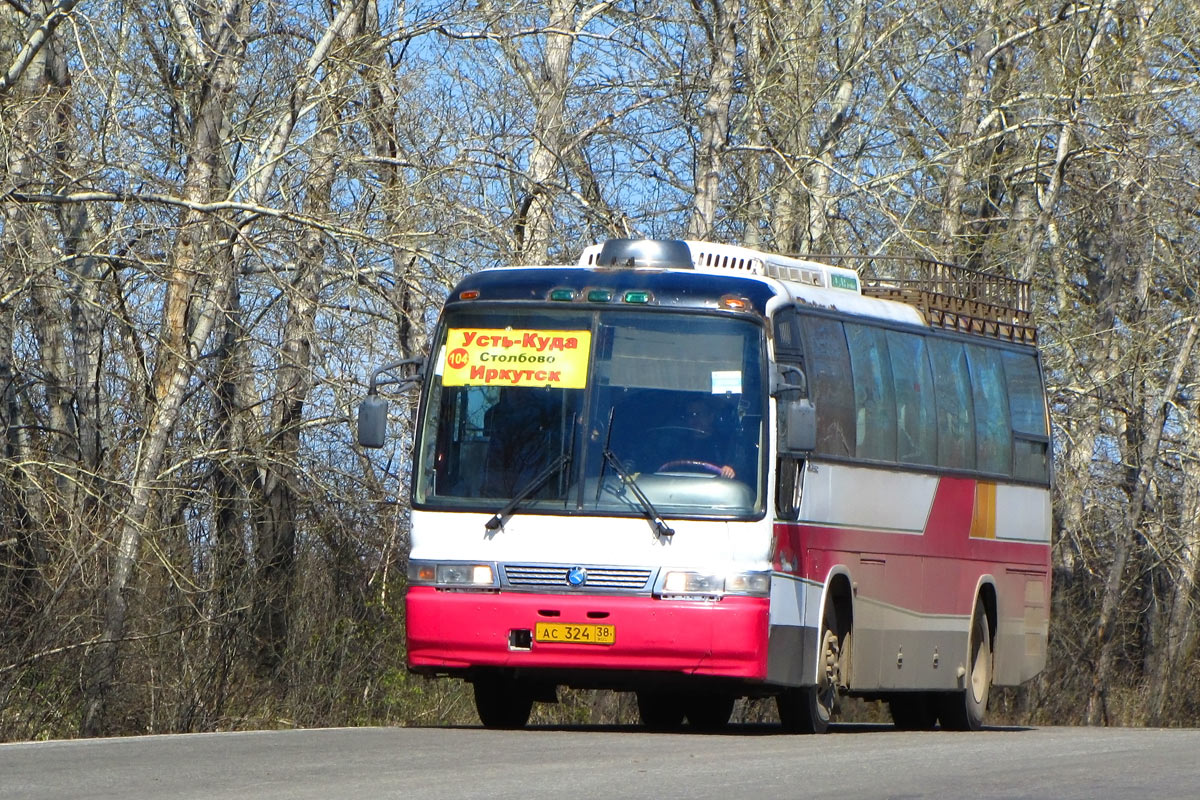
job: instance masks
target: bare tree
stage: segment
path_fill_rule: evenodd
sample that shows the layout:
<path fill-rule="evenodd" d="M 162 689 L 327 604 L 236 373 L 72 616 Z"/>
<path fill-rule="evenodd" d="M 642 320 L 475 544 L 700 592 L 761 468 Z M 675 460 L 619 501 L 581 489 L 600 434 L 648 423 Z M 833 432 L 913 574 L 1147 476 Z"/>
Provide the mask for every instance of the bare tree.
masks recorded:
<path fill-rule="evenodd" d="M 487 265 L 571 260 L 585 242 L 615 234 L 740 239 L 779 251 L 923 252 L 1031 281 L 1047 373 L 1057 461 L 1053 661 L 1014 709 L 1038 720 L 1176 724 L 1196 716 L 1197 519 L 1195 252 L 1200 243 L 1192 186 L 1200 185 L 1197 16 L 1182 0 L 1050 4 L 1007 1 L 893 4 L 732 0 L 384 4 L 158 0 L 146 6 L 24 0 L 0 3 L 0 587 L 0 708 L 0 738 L 265 724 L 454 718 L 453 689 L 428 689 L 424 706 L 403 669 L 400 597 L 412 428 L 401 401 L 394 447 L 377 458 L 354 450 L 347 421 L 369 365 L 422 352 L 437 306 L 458 276 Z"/>
<path fill-rule="evenodd" d="M 696 19 L 703 31 L 709 55 L 707 66 L 709 71 L 699 125 L 699 147 L 695 163 L 695 199 L 687 230 L 689 238 L 710 239 L 714 232 L 724 171 L 725 153 L 729 146 L 739 30 L 743 6 L 740 0 L 711 0 L 707 3 L 695 0 L 692 4 L 696 11 Z"/>
<path fill-rule="evenodd" d="M 152 383 L 152 404 L 118 539 L 118 547 L 106 594 L 104 622 L 91 666 L 81 732 L 90 736 L 102 732 L 106 696 L 117 675 L 118 646 L 125 633 L 128 603 L 126 592 L 138 555 L 163 458 L 198 357 L 227 298 L 233 279 L 230 264 L 217 258 L 209 269 L 203 253 L 214 237 L 209 216 L 195 209 L 185 210 L 174 245 Z M 188 72 L 196 76 L 197 84 L 190 86 L 196 110 L 188 132 L 188 152 L 181 196 L 185 203 L 199 205 L 210 201 L 219 177 L 226 108 L 242 67 L 248 32 L 249 6 L 233 0 L 221 8 L 211 10 L 196 23 L 182 2 L 171 2 L 173 32 L 178 38 Z M 197 298 L 196 287 L 203 277 L 203 291 Z"/>

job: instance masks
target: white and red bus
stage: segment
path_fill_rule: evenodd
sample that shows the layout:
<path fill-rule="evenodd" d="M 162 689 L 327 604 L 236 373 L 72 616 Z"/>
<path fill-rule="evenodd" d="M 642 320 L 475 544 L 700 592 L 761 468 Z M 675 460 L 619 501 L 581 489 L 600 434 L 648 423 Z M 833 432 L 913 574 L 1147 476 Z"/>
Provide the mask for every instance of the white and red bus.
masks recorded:
<path fill-rule="evenodd" d="M 447 299 L 423 374 L 415 444 L 406 614 L 408 667 L 418 673 L 471 681 L 480 718 L 489 727 L 523 727 L 535 701 L 554 701 L 559 686 L 635 691 L 642 722 L 654 728 L 725 725 L 737 697 L 775 697 L 785 728 L 823 732 L 843 695 L 886 700 L 897 725 L 907 728 L 980 728 L 991 685 L 1017 686 L 1037 674 L 1045 663 L 1050 584 L 1050 434 L 1040 366 L 1023 283 L 926 262 L 912 262 L 901 280 L 866 280 L 855 269 L 702 242 L 614 240 L 587 248 L 576 266 L 490 269 L 465 278 Z M 374 391 L 360 409 L 360 442 L 381 446 L 386 408 Z"/>

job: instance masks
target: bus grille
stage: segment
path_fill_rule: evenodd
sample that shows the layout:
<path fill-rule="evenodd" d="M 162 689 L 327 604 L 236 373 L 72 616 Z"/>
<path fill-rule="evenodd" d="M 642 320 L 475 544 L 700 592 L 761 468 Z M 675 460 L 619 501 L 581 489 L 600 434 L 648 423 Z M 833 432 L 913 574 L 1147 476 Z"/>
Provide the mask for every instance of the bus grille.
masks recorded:
<path fill-rule="evenodd" d="M 649 590 L 648 584 L 652 570 L 645 568 L 609 567 L 586 567 L 586 581 L 579 589 L 603 589 L 632 591 Z M 515 587 L 575 588 L 568 580 L 568 572 L 572 567 L 564 565 L 505 565 L 503 569 L 507 585 Z"/>

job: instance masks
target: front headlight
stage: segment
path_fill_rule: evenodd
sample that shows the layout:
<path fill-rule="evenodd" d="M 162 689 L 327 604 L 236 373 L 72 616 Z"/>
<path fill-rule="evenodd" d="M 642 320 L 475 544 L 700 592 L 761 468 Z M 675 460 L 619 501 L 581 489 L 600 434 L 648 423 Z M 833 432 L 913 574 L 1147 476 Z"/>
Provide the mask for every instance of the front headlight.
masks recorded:
<path fill-rule="evenodd" d="M 770 572 L 743 572 L 731 574 L 726 578 L 725 587 L 726 593 L 759 596 L 768 596 L 770 592 Z"/>
<path fill-rule="evenodd" d="M 492 587 L 496 585 L 495 572 L 491 564 L 410 562 L 408 573 L 410 584 L 418 584 L 457 587 Z"/>
<path fill-rule="evenodd" d="M 665 574 L 662 590 L 664 594 L 687 595 L 716 595 L 722 593 L 724 585 L 723 576 L 685 571 L 671 571 Z"/>
<path fill-rule="evenodd" d="M 663 576 L 659 585 L 659 594 L 663 596 L 700 597 L 713 597 L 730 594 L 768 597 L 770 590 L 770 572 L 741 572 L 725 574 L 704 573 L 682 570 L 668 570 Z"/>

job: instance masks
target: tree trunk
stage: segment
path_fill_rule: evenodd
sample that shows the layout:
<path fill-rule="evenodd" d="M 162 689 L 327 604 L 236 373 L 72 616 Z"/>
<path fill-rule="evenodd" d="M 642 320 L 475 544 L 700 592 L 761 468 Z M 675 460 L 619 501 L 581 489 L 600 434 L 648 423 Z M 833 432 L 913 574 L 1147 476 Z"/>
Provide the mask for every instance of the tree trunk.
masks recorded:
<path fill-rule="evenodd" d="M 1142 523 L 1147 495 L 1161 456 L 1160 447 L 1167 410 L 1175 397 L 1197 333 L 1197 323 L 1194 317 L 1161 391 L 1133 406 L 1135 413 L 1145 408 L 1153 409 L 1146 419 L 1133 420 L 1132 440 L 1124 462 L 1130 465 L 1126 486 L 1127 504 L 1121 527 L 1114 532 L 1111 563 L 1105 580 L 1096 627 L 1097 655 L 1087 710 L 1087 724 L 1097 725 L 1110 721 L 1106 702 L 1117 645 L 1115 630 L 1120 601 L 1125 590 L 1124 572 Z M 1144 97 L 1150 81 L 1145 53 L 1147 32 L 1152 10 L 1144 4 L 1135 11 L 1136 17 L 1127 21 L 1134 34 L 1132 38 L 1134 71 L 1131 77 L 1131 97 L 1135 99 L 1121 137 L 1129 136 L 1115 165 L 1112 224 L 1103 261 L 1110 274 L 1104 279 L 1112 288 L 1109 308 L 1115 310 L 1123 301 L 1129 309 L 1120 324 L 1132 331 L 1140 330 L 1147 315 L 1151 265 L 1144 259 L 1134 258 L 1131 240 L 1143 215 L 1142 203 L 1146 176 L 1143 172 L 1147 157 L 1145 140 L 1139 137 L 1147 120 L 1143 108 L 1136 99 Z M 1122 281 L 1133 261 L 1137 261 L 1133 279 L 1125 286 Z M 1116 362 L 1120 355 L 1113 351 L 1109 361 Z M 1135 373 L 1133 380 L 1143 380 L 1145 376 Z"/>
<path fill-rule="evenodd" d="M 78 520 L 79 453 L 66 320 L 67 304 L 59 277 L 61 248 L 42 210 L 30 203 L 3 203 L 0 230 L 0 329 L 0 398 L 5 457 L 0 468 L 0 518 L 0 539 L 7 543 L 0 551 L 2 590 L 12 591 L 0 612 L 9 611 L 24 617 L 40 608 L 43 585 L 37 566 L 46 559 L 50 531 L 70 531 Z M 5 119 L 0 144 L 9 171 L 0 173 L 5 188 L 53 190 L 61 173 L 61 159 L 68 148 L 70 74 L 54 39 L 54 31 L 75 3 L 37 3 L 41 23 L 27 32 L 16 58 L 0 78 L 0 105 Z M 39 367 L 21 375 L 13 361 L 18 312 L 27 299 L 25 318 L 32 327 Z M 35 451 L 34 439 L 45 442 L 44 452 Z M 15 16 L 18 11 L 7 7 L 2 14 Z M 35 387 L 41 387 L 41 397 L 33 400 Z"/>
<path fill-rule="evenodd" d="M 555 202 L 560 190 L 556 185 L 556 177 L 564 171 L 564 148 L 567 144 L 566 98 L 570 85 L 571 54 L 577 34 L 605 2 L 587 11 L 580 18 L 581 4 L 576 0 L 546 0 L 546 24 L 539 34 L 541 58 L 535 62 L 523 52 L 521 38 L 506 31 L 498 35 L 498 42 L 508 62 L 520 77 L 529 96 L 534 113 L 531 134 L 531 148 L 523 183 L 524 194 L 517 199 L 513 230 L 516 264 L 547 264 L 553 231 Z M 497 25 L 507 11 L 488 0 L 484 6 L 492 23 Z"/>
<path fill-rule="evenodd" d="M 81 735 L 94 736 L 103 733 L 105 706 L 109 690 L 117 676 L 119 646 L 126 632 L 128 604 L 127 592 L 142 541 L 163 458 L 199 355 L 213 328 L 218 313 L 225 306 L 233 279 L 226 261 L 217 259 L 218 270 L 209 275 L 203 297 L 193 295 L 198 278 L 207 271 L 203 250 L 209 239 L 209 221 L 203 211 L 186 210 L 175 244 L 152 383 L 153 398 L 130 491 L 123 513 L 104 602 L 105 614 L 101 633 L 90 658 Z M 193 57 L 199 52 L 211 53 L 206 60 L 192 65 L 206 81 L 194 93 L 203 99 L 193 125 L 183 197 L 195 205 L 208 201 L 216 178 L 223 144 L 221 135 L 226 105 L 237 81 L 245 50 L 249 8 L 238 0 L 232 0 L 227 15 L 210 21 L 209 29 L 217 31 L 207 50 L 193 48 Z M 197 36 L 194 29 L 180 33 L 184 38 Z"/>
<path fill-rule="evenodd" d="M 313 384 L 311 365 L 314 324 L 324 269 L 324 233 L 309 228 L 300 236 L 293 280 L 286 292 L 286 315 L 270 410 L 270 425 L 261 458 L 256 545 L 258 567 L 256 612 L 257 669 L 278 679 L 283 676 L 289 626 L 289 610 L 294 579 L 297 520 L 297 500 L 301 471 L 298 465 L 304 408 Z M 320 126 L 305 198 L 305 214 L 316 218 L 328 212 L 338 144 L 333 130 L 334 112 L 325 105 L 319 117 Z"/>
<path fill-rule="evenodd" d="M 700 144 L 695 167 L 695 195 L 687 232 L 689 238 L 702 240 L 713 239 L 724 169 L 725 152 L 729 142 L 737 49 L 737 28 L 740 0 L 709 0 L 710 12 L 707 17 L 699 10 L 700 2 L 695 3 L 700 21 L 705 30 L 710 58 L 707 88 L 699 123 Z"/>
<path fill-rule="evenodd" d="M 1141 715 L 1146 725 L 1156 727 L 1172 722 L 1168 715 L 1171 707 L 1186 690 L 1179 679 L 1195 654 L 1200 633 L 1197 626 L 1198 585 L 1200 581 L 1200 528 L 1196 525 L 1200 517 L 1200 467 L 1194 459 L 1186 459 L 1183 465 L 1183 490 L 1177 530 L 1180 541 L 1171 572 L 1171 585 L 1160 649 L 1148 678 L 1148 688 Z M 1184 437 L 1189 452 L 1200 452 L 1200 432 L 1195 423 L 1200 416 L 1200 408 L 1194 405 L 1185 411 L 1191 416 Z"/>
<path fill-rule="evenodd" d="M 828 233 L 830 219 L 833 215 L 834 198 L 830 188 L 835 170 L 835 152 L 849 124 L 853 110 L 854 75 L 865 45 L 863 32 L 867 11 L 865 0 L 849 13 L 850 27 L 839 50 L 838 77 L 830 106 L 822 126 L 813 160 L 809 169 L 807 182 L 809 198 L 806 250 L 810 252 L 836 252 Z"/>
<path fill-rule="evenodd" d="M 256 666 L 259 672 L 274 679 L 279 687 L 287 688 L 287 650 L 296 563 L 297 521 L 302 470 L 299 466 L 304 409 L 313 386 L 311 362 L 319 295 L 325 272 L 325 232 L 307 227 L 299 236 L 292 282 L 284 288 L 286 314 L 271 400 L 270 423 L 262 446 L 256 484 L 255 543 L 256 551 L 255 610 Z M 317 98 L 316 131 L 313 137 L 303 210 L 308 218 L 324 218 L 329 212 L 340 147 L 337 136 L 338 119 L 344 100 L 338 95 L 351 74 L 357 54 L 348 43 L 360 36 L 364 21 L 364 2 L 343 5 L 305 68 L 309 73 L 335 55 L 346 60 L 332 63 L 325 70 L 322 96 Z M 297 82 L 292 108 L 308 100 L 309 84 Z"/>
<path fill-rule="evenodd" d="M 974 162 L 974 147 L 973 140 L 980 129 L 992 43 L 996 38 L 994 0 L 984 0 L 981 5 L 975 37 L 970 50 L 970 66 L 962 89 L 957 128 L 949 140 L 952 160 L 948 170 L 944 187 L 939 238 L 943 259 L 955 263 L 963 263 L 961 240 L 964 225 L 966 185 Z"/>
<path fill-rule="evenodd" d="M 1104 5 L 1096 24 L 1080 34 L 1087 35 L 1087 46 L 1081 59 L 1078 76 L 1071 76 L 1065 73 L 1059 76 L 1068 97 L 1057 131 L 1054 160 L 1047 177 L 1045 190 L 1041 190 L 1037 216 L 1024 238 L 1023 259 L 1017 277 L 1023 280 L 1030 280 L 1034 274 L 1042 246 L 1052 224 L 1064 183 L 1067 163 L 1074 150 L 1076 131 L 1079 124 L 1085 90 L 1093 78 L 1097 63 L 1097 51 L 1112 22 L 1114 12 L 1111 6 Z M 1060 259 L 1054 272 L 1057 298 L 1060 310 L 1065 310 L 1070 294 L 1067 289 L 1069 283 Z"/>
<path fill-rule="evenodd" d="M 1129 488 L 1129 500 L 1121 528 L 1114 535 L 1113 558 L 1106 577 L 1096 626 L 1097 656 L 1087 711 L 1087 724 L 1099 725 L 1110 721 L 1106 702 L 1116 647 L 1114 632 L 1120 601 L 1125 591 L 1124 574 L 1137 534 L 1142 524 L 1147 495 L 1161 457 L 1160 446 L 1167 413 L 1178 391 L 1182 376 L 1189 363 L 1200 325 L 1200 321 L 1193 317 L 1162 390 L 1146 403 L 1153 411 L 1145 426 L 1136 457 L 1136 468 L 1132 471 Z"/>

